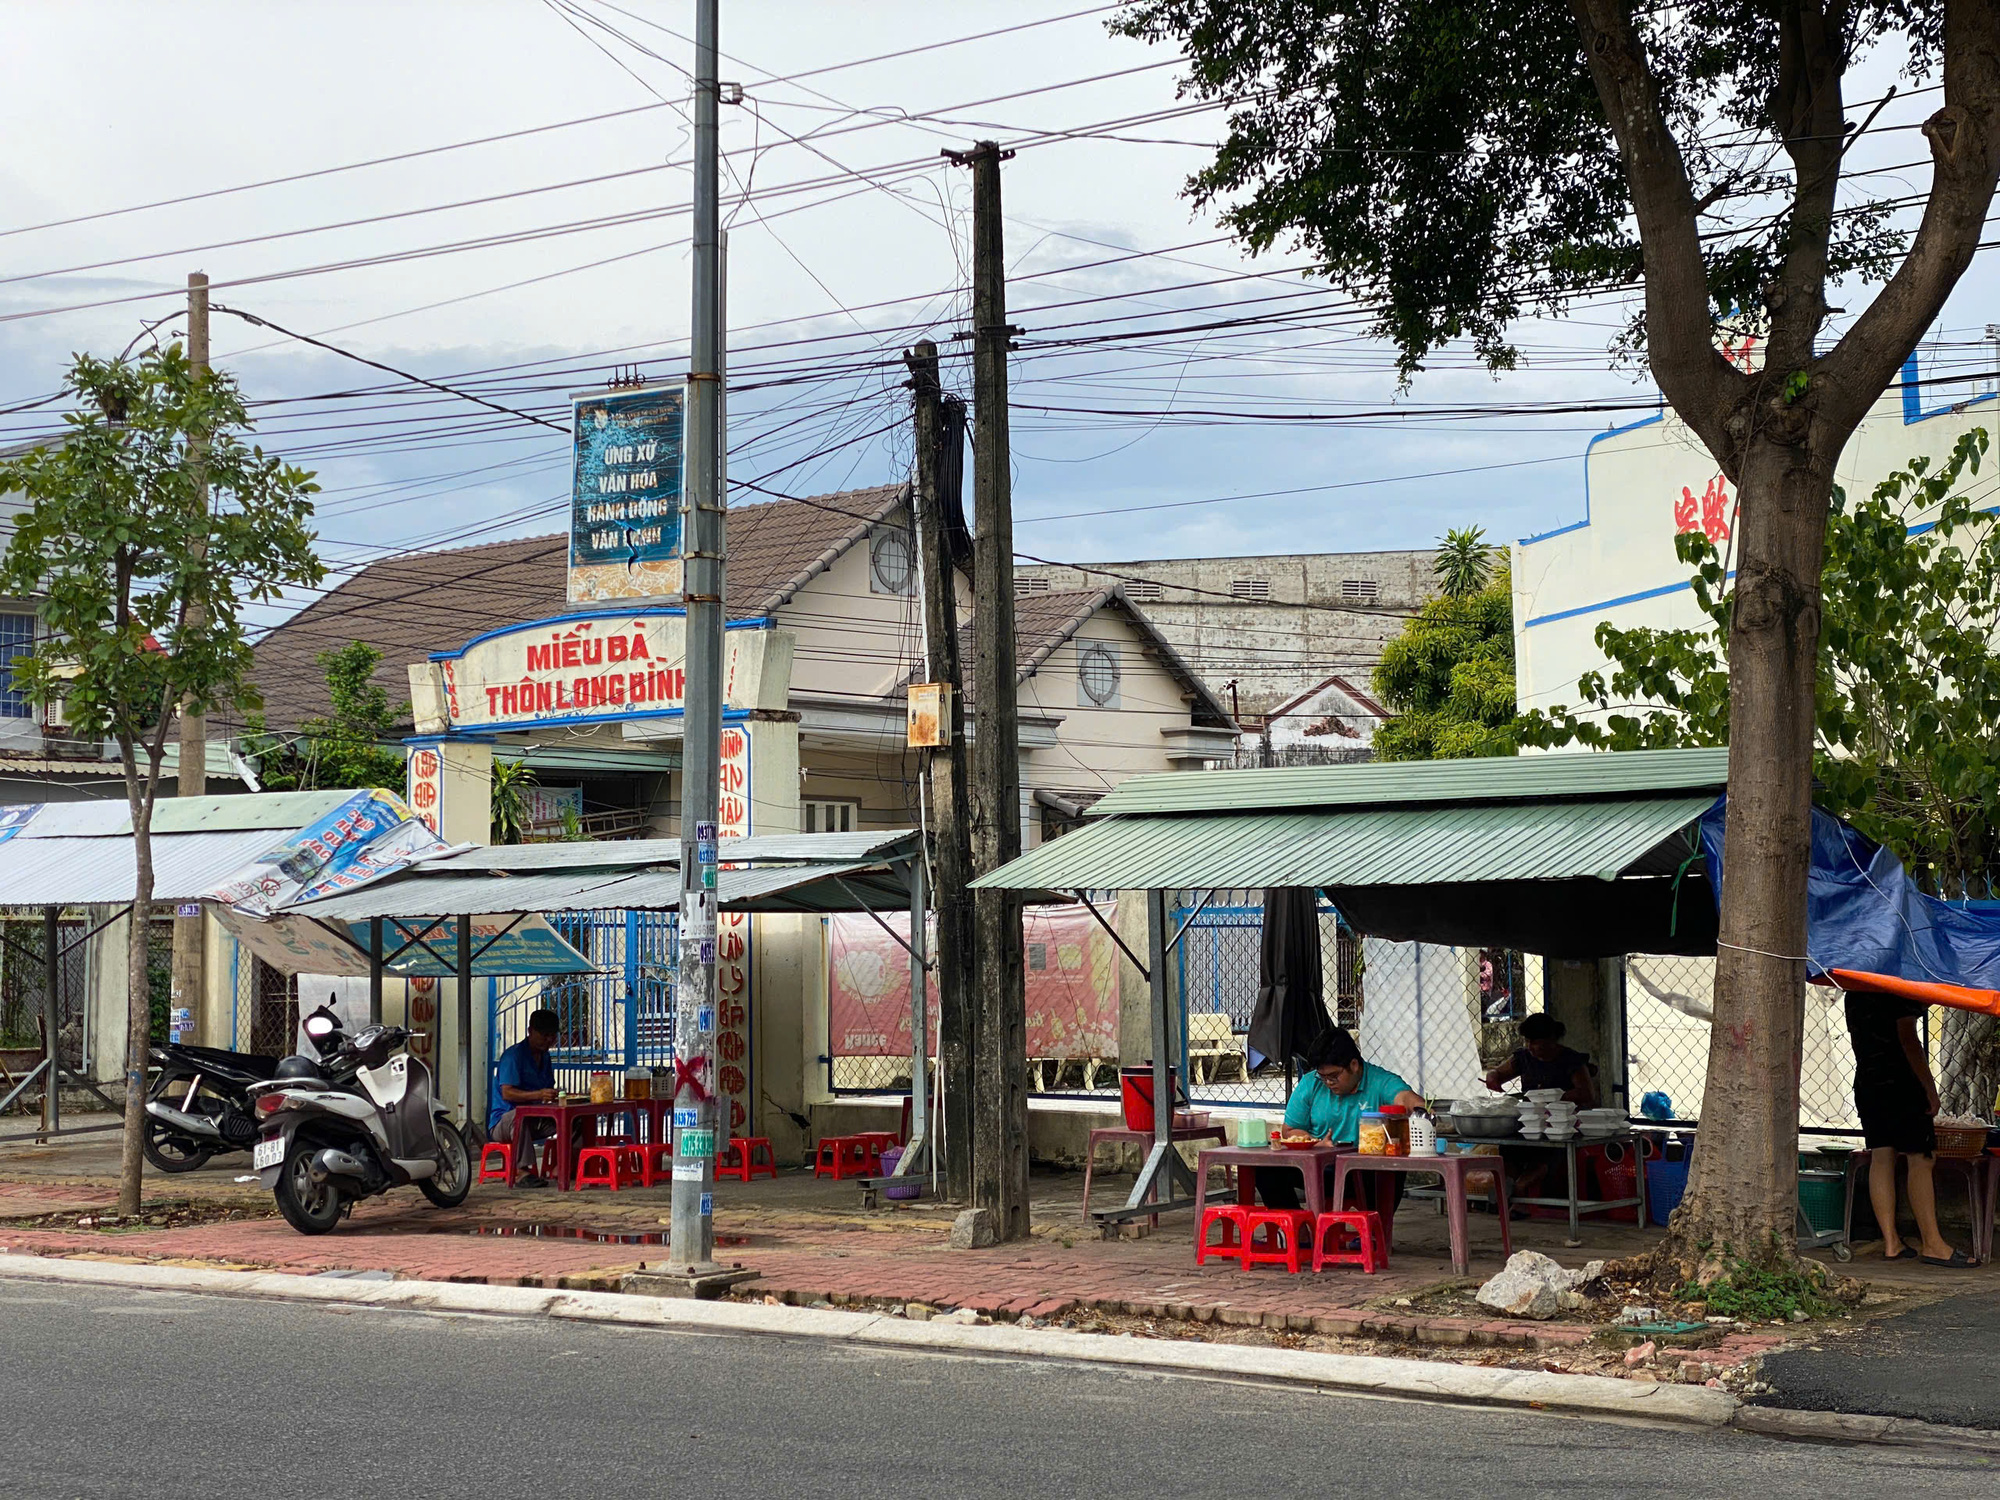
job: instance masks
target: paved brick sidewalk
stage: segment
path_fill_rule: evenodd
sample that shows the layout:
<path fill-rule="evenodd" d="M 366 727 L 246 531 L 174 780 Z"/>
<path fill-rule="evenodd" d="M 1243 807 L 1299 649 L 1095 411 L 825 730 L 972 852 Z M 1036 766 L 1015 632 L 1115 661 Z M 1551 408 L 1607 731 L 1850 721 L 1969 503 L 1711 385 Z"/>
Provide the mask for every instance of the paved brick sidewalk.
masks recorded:
<path fill-rule="evenodd" d="M 1452 1280 L 1442 1222 L 1421 1211 L 1399 1215 L 1395 1263 L 1372 1277 L 1351 1268 L 1295 1277 L 1273 1266 L 1246 1273 L 1221 1262 L 1193 1264 L 1191 1227 L 1170 1222 L 1144 1239 L 1103 1241 L 1089 1236 L 1061 1178 L 1035 1207 L 1038 1236 L 1025 1244 L 961 1253 L 944 1248 L 950 1215 L 930 1206 L 860 1212 L 853 1186 L 790 1176 L 726 1196 L 718 1211 L 719 1257 L 760 1272 L 750 1292 L 797 1303 L 926 1303 L 941 1309 L 967 1308 L 1001 1318 L 1091 1313 L 1443 1347 L 1581 1354 L 1592 1344 L 1590 1327 L 1435 1315 L 1395 1305 Z M 364 1203 L 338 1232 L 318 1238 L 301 1237 L 279 1218 L 113 1231 L 0 1227 L 0 1246 L 22 1253 L 183 1262 L 314 1274 L 339 1270 L 386 1270 L 405 1278 L 578 1288 L 616 1288 L 624 1271 L 664 1258 L 663 1247 L 562 1238 L 579 1227 L 607 1234 L 658 1234 L 668 1209 L 666 1190 L 562 1195 L 480 1188 L 462 1210 L 438 1211 L 408 1192 Z M 73 1181 L 0 1184 L 0 1218 L 111 1208 L 111 1185 Z M 1786 1341 L 1786 1333 L 1737 1333 L 1698 1356 L 1716 1367 L 1738 1364 Z M 269 1205 L 221 1181 L 199 1188 L 183 1180 L 161 1184 L 161 1199 L 172 1193 Z M 1481 1277 L 1500 1265 L 1496 1229 L 1490 1221 L 1474 1225 L 1474 1273 Z M 1517 1246 L 1532 1237 L 1548 1240 L 1541 1226 L 1518 1225 Z M 1614 1230 L 1596 1253 L 1624 1253 Z"/>

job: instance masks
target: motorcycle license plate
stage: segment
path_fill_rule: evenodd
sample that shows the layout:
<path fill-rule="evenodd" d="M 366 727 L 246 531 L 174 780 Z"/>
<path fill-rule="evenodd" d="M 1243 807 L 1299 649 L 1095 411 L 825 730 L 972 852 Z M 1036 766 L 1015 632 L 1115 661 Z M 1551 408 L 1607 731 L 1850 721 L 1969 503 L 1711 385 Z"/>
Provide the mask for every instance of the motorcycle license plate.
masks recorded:
<path fill-rule="evenodd" d="M 285 1140 L 280 1136 L 275 1136 L 260 1141 L 253 1150 L 253 1169 L 262 1170 L 282 1165 L 285 1153 Z"/>

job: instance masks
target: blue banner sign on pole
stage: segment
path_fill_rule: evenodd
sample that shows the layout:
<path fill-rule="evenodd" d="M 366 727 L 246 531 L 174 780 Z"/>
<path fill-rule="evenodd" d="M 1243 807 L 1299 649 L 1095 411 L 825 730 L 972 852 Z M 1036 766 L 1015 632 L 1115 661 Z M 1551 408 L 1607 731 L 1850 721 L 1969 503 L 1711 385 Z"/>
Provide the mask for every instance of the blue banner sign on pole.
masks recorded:
<path fill-rule="evenodd" d="M 573 601 L 662 596 L 679 592 L 684 411 L 684 392 L 678 385 L 574 397 L 573 484 L 568 596 Z"/>

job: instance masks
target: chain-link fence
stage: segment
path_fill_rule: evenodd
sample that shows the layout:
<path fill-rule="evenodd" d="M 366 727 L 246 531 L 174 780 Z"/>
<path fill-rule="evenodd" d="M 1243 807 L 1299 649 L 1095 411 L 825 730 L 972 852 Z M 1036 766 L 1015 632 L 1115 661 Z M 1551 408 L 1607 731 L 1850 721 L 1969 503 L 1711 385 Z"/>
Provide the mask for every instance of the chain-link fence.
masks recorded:
<path fill-rule="evenodd" d="M 1354 1031 L 1364 1054 L 1432 1098 L 1468 1095 L 1520 1045 L 1520 1021 L 1548 1007 L 1552 985 L 1586 984 L 1595 1035 L 1568 1039 L 1591 1055 L 1604 1101 L 1653 1118 L 1691 1124 L 1700 1119 L 1709 1050 L 1714 960 L 1633 954 L 1614 964 L 1558 965 L 1515 952 L 1396 942 L 1354 934 L 1324 902 L 1320 909 L 1324 1009 L 1328 1019 Z M 1289 1086 L 1282 1060 L 1255 1057 L 1246 1039 L 1259 985 L 1262 932 L 1260 892 L 1218 893 L 1203 906 L 1194 892 L 1170 902 L 1170 930 L 1186 929 L 1170 961 L 1169 978 L 1179 1020 L 1175 1059 L 1192 1100 L 1204 1105 L 1282 1108 Z M 1119 1066 L 1150 1061 L 1150 1022 L 1119 1021 L 1121 953 L 1085 912 L 1060 908 L 1028 913 L 1030 1083 L 1037 1094 L 1114 1097 Z M 836 1091 L 902 1091 L 910 1086 L 908 959 L 868 918 L 829 918 L 828 1081 Z M 1804 997 L 1800 1124 L 1807 1131 L 1851 1132 L 1859 1128 L 1852 1097 L 1853 1062 L 1840 991 L 1809 984 Z M 1927 1034 L 1946 1112 L 1986 1113 L 2000 1084 L 2000 1023 L 1968 1013 L 1942 1010 L 1929 1018 Z M 1125 977 L 1123 1001 L 1143 1003 L 1144 989 Z"/>
<path fill-rule="evenodd" d="M 29 918 L 0 917 L 7 943 L 0 947 L 0 1048 L 41 1050 L 46 978 L 45 929 L 39 912 Z M 57 1022 L 59 1051 L 65 1065 L 81 1072 L 89 1055 L 86 944 L 77 941 L 88 929 L 84 920 L 77 918 L 58 922 L 58 951 Z"/>

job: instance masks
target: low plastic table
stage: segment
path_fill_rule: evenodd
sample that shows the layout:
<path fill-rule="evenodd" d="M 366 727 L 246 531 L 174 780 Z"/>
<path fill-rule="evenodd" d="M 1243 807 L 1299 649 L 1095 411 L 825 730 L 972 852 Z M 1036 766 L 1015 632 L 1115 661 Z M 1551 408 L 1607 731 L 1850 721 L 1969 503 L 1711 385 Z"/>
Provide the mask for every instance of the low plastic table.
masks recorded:
<path fill-rule="evenodd" d="M 1087 1220 L 1090 1215 L 1090 1201 L 1096 1152 L 1101 1143 L 1136 1144 L 1143 1148 L 1149 1147 L 1155 1139 L 1153 1131 L 1140 1131 L 1123 1126 L 1092 1129 L 1089 1133 L 1083 1189 L 1082 1215 Z M 1170 1133 L 1172 1142 L 1208 1139 L 1227 1145 L 1227 1133 L 1219 1123 L 1199 1126 L 1175 1126 Z"/>
<path fill-rule="evenodd" d="M 1247 1205 L 1255 1202 L 1255 1168 L 1276 1168 L 1300 1171 L 1304 1180 L 1304 1198 L 1308 1211 L 1316 1215 L 1327 1210 L 1324 1169 L 1338 1158 L 1354 1155 L 1354 1147 L 1343 1145 L 1318 1145 L 1302 1149 L 1242 1147 L 1225 1146 L 1199 1152 L 1197 1167 L 1195 1213 L 1198 1226 L 1205 1203 L 1208 1167 L 1215 1166 L 1235 1168 L 1238 1201 Z M 1333 1200 L 1336 1204 L 1344 1202 L 1337 1189 Z"/>
<path fill-rule="evenodd" d="M 1496 1181 L 1497 1205 L 1503 1259 L 1511 1254 L 1510 1213 L 1504 1164 L 1499 1157 L 1458 1154 L 1435 1156 L 1403 1156 L 1365 1155 L 1343 1148 L 1335 1163 L 1334 1202 L 1344 1204 L 1347 1177 L 1354 1172 L 1378 1172 L 1438 1174 L 1444 1179 L 1452 1261 L 1456 1274 L 1469 1276 L 1468 1211 L 1464 1179 L 1472 1172 L 1491 1173 Z"/>
<path fill-rule="evenodd" d="M 524 1166 L 524 1156 L 518 1145 L 524 1140 L 524 1122 L 538 1117 L 554 1121 L 557 1152 L 557 1188 L 563 1191 L 572 1188 L 575 1164 L 581 1144 L 579 1127 L 585 1122 L 620 1115 L 633 1115 L 635 1122 L 644 1121 L 643 1130 L 648 1145 L 668 1138 L 664 1126 L 670 1100 L 648 1099 L 576 1104 L 527 1104 L 514 1106 L 516 1150 L 508 1184 L 511 1188 Z"/>

